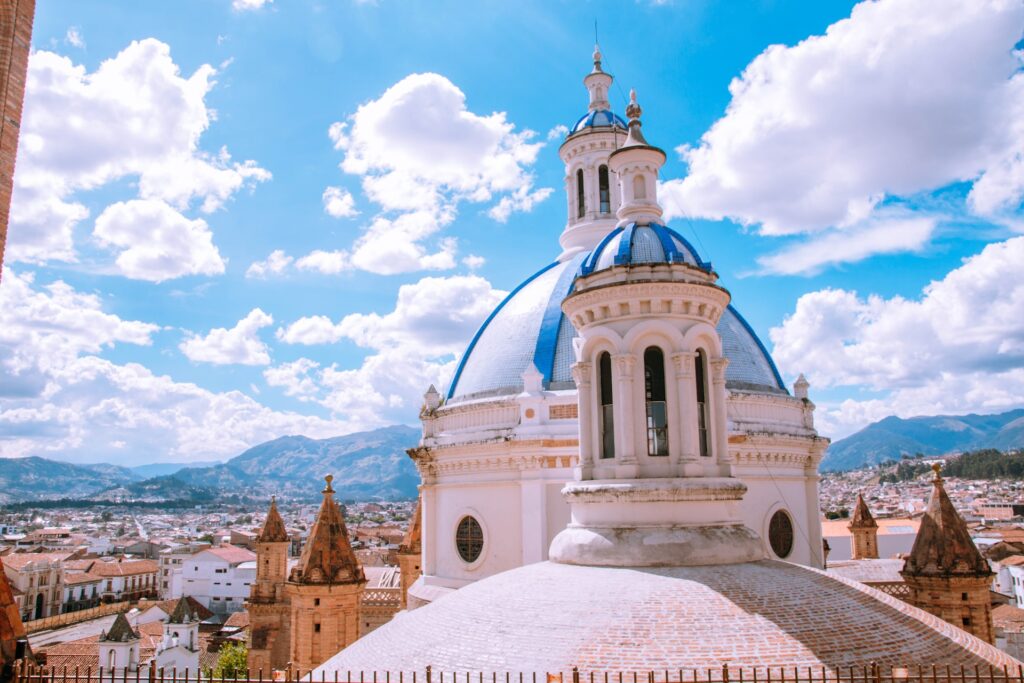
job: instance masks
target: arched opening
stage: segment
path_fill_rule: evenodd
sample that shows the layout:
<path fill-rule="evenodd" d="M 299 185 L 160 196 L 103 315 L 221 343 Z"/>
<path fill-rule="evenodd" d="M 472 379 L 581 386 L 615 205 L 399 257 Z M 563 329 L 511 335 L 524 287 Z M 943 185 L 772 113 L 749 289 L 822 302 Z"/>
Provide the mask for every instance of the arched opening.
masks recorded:
<path fill-rule="evenodd" d="M 611 358 L 609 352 L 603 352 L 599 357 L 598 365 L 599 379 L 599 399 L 600 403 L 599 424 L 601 449 L 600 458 L 614 458 L 615 454 L 614 435 L 614 419 Z"/>
<path fill-rule="evenodd" d="M 668 435 L 666 389 L 663 352 L 657 347 L 649 347 L 644 353 L 644 370 L 648 456 L 668 456 Z"/>
<path fill-rule="evenodd" d="M 780 558 L 787 558 L 792 551 L 794 539 L 794 531 L 791 518 L 785 510 L 780 509 L 775 512 L 770 519 L 769 524 L 769 542 L 773 552 Z"/>
<path fill-rule="evenodd" d="M 579 219 L 583 219 L 585 215 L 585 200 L 584 177 L 582 169 L 578 170 L 576 175 L 577 203 L 577 216 Z"/>
<path fill-rule="evenodd" d="M 608 167 L 604 165 L 599 167 L 598 175 L 599 187 L 599 198 L 600 212 L 602 215 L 611 213 L 610 199 L 609 176 Z"/>
<path fill-rule="evenodd" d="M 44 603 L 43 596 L 41 593 L 36 595 L 35 604 L 34 619 L 40 619 L 43 617 L 43 613 Z"/>
<path fill-rule="evenodd" d="M 633 180 L 633 191 L 634 199 L 646 199 L 646 183 L 643 175 L 636 175 Z"/>
<path fill-rule="evenodd" d="M 108 668 L 112 669 L 116 668 L 116 651 L 113 649 L 109 649 L 107 656 L 107 664 Z"/>
<path fill-rule="evenodd" d="M 701 456 L 707 457 L 711 455 L 708 429 L 710 422 L 710 417 L 708 400 L 707 373 L 707 356 L 703 350 L 698 350 L 696 360 L 696 388 L 699 452 Z"/>

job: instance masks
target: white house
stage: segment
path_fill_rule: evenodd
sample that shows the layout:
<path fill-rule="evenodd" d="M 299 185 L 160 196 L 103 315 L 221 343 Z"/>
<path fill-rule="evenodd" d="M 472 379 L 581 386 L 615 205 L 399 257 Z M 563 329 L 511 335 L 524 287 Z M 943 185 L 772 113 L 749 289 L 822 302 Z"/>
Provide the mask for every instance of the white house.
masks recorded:
<path fill-rule="evenodd" d="M 251 585 L 256 575 L 256 554 L 250 550 L 228 545 L 202 550 L 182 562 L 182 584 L 183 594 L 194 598 L 215 613 L 224 614 L 243 610 L 245 600 L 249 597 Z"/>

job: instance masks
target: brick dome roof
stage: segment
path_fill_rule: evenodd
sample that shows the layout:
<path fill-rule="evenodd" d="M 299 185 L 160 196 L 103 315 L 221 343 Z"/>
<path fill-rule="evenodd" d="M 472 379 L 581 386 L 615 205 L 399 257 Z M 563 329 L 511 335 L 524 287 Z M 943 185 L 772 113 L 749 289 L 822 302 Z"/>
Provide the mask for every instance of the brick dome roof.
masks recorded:
<path fill-rule="evenodd" d="M 779 560 L 728 565 L 638 569 L 537 563 L 494 575 L 394 619 L 328 660 L 312 677 L 332 677 L 335 671 L 422 671 L 426 665 L 445 671 L 566 671 L 576 666 L 585 671 L 707 669 L 728 664 L 730 668 L 867 666 L 873 661 L 882 666 L 917 664 L 1017 667 L 1018 661 L 948 623 L 867 586 Z"/>

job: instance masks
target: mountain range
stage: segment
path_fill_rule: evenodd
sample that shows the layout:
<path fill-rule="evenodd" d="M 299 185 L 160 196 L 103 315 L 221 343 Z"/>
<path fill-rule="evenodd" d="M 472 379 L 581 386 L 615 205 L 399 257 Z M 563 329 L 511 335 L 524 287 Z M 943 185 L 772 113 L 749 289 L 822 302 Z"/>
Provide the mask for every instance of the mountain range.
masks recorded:
<path fill-rule="evenodd" d="M 0 460 L 0 503 L 64 499 L 207 502 L 229 496 L 244 495 L 262 497 L 273 495 L 296 499 L 314 499 L 323 487 L 323 475 L 334 474 L 333 486 L 342 500 L 398 499 L 416 497 L 420 477 L 404 449 L 417 445 L 420 431 L 402 424 L 374 430 L 318 440 L 300 436 L 286 436 L 257 445 L 224 463 L 201 466 L 144 466 L 129 468 L 105 464 L 78 465 L 35 457 Z"/>
<path fill-rule="evenodd" d="M 902 418 L 891 416 L 871 424 L 846 438 L 837 441 L 830 446 L 821 464 L 822 471 L 845 471 L 900 458 L 904 454 L 940 455 L 955 452 L 989 448 L 1004 450 L 1024 447 L 1024 408 L 993 415 L 929 416 Z"/>

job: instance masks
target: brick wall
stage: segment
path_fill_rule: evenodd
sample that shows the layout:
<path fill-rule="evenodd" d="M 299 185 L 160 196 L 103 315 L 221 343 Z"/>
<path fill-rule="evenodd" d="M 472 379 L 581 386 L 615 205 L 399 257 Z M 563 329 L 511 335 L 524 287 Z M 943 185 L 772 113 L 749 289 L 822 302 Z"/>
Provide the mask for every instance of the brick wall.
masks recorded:
<path fill-rule="evenodd" d="M 2 265 L 8 229 L 15 163 L 21 119 L 35 5 L 35 0 L 4 0 L 0 5 L 0 277 L 2 277 Z"/>

